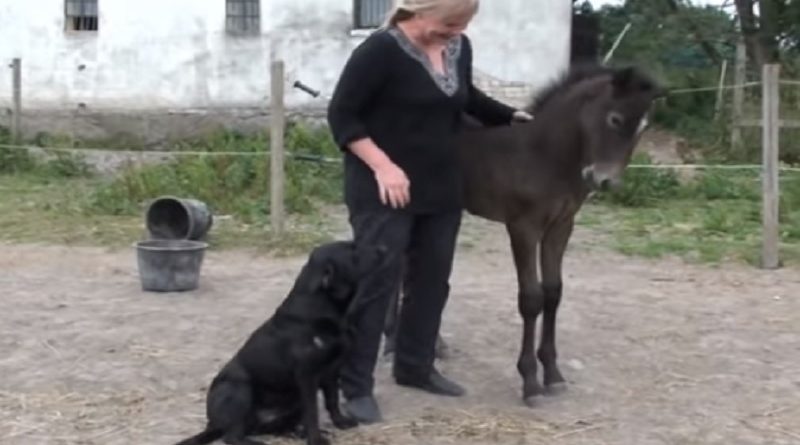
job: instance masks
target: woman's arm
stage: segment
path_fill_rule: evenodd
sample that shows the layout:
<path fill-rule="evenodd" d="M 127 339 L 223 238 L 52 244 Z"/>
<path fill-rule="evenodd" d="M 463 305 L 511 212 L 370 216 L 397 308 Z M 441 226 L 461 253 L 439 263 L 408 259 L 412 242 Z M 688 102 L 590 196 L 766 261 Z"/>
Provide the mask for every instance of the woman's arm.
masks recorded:
<path fill-rule="evenodd" d="M 389 63 L 385 60 L 387 48 L 382 47 L 380 38 L 373 38 L 367 40 L 355 49 L 345 64 L 330 101 L 327 115 L 328 121 L 334 140 L 341 150 L 348 150 L 369 166 L 375 175 L 381 201 L 385 204 L 390 204 L 395 208 L 405 206 L 410 200 L 410 183 L 405 174 L 370 137 L 362 117 L 377 94 L 387 81 Z"/>
<path fill-rule="evenodd" d="M 380 40 L 376 38 L 368 38 L 354 50 L 346 62 L 334 89 L 327 111 L 327 118 L 334 140 L 343 151 L 349 149 L 352 142 L 369 137 L 362 117 L 368 106 L 380 89 L 386 82 L 387 73 L 385 59 L 385 48 L 381 48 Z"/>

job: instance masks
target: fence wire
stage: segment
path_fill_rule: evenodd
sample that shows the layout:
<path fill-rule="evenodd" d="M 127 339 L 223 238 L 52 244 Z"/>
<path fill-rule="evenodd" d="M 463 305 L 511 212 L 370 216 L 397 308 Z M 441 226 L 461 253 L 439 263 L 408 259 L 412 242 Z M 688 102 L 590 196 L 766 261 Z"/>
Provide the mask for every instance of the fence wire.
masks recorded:
<path fill-rule="evenodd" d="M 264 157 L 272 155 L 270 150 L 254 151 L 204 151 L 182 150 L 141 150 L 130 148 L 75 148 L 26 145 L 0 144 L 0 148 L 12 150 L 17 150 L 30 152 L 57 152 L 75 155 L 81 155 L 102 153 L 107 154 L 121 154 L 133 157 L 155 156 L 162 157 L 222 157 L 231 156 L 254 157 Z M 759 164 L 673 164 L 666 163 L 646 164 L 630 163 L 627 168 L 640 169 L 679 170 L 726 170 L 737 171 L 760 170 L 764 167 Z M 321 156 L 313 153 L 308 148 L 303 151 L 297 151 L 293 150 L 284 152 L 287 158 L 303 161 L 308 161 L 334 165 L 341 165 L 343 161 L 342 157 Z M 783 172 L 800 172 L 800 167 L 780 166 L 779 170 Z"/>

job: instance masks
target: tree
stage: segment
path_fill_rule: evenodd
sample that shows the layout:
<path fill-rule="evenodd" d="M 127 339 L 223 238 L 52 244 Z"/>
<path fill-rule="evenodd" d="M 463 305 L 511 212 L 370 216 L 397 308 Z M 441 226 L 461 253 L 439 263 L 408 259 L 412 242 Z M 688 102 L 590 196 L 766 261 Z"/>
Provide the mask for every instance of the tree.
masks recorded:
<path fill-rule="evenodd" d="M 739 21 L 741 33 L 746 46 L 749 58 L 758 66 L 769 63 L 779 63 L 788 54 L 796 55 L 800 48 L 800 0 L 734 0 Z"/>

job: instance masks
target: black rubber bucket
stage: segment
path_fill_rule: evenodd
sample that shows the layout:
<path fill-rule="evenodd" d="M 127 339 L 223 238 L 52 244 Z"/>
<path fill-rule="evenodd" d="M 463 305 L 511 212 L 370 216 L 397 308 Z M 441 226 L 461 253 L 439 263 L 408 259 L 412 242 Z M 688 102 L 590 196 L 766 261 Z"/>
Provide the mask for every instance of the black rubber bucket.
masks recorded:
<path fill-rule="evenodd" d="M 142 289 L 146 291 L 161 292 L 176 292 L 193 290 L 197 288 L 205 251 L 208 246 L 205 242 L 190 240 L 145 240 L 136 243 L 138 267 Z"/>
<path fill-rule="evenodd" d="M 198 200 L 181 198 L 170 196 L 163 196 L 152 201 L 148 208 L 145 216 L 147 229 L 151 239 L 201 240 L 205 238 L 213 223 L 213 216 L 206 204 Z"/>

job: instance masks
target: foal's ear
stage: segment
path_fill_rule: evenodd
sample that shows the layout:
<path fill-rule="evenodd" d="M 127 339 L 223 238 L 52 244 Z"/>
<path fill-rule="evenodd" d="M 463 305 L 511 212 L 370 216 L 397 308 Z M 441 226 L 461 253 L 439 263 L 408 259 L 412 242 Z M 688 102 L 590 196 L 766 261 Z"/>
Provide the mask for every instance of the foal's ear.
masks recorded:
<path fill-rule="evenodd" d="M 615 71 L 612 77 L 612 84 L 615 89 L 623 89 L 627 88 L 633 79 L 635 74 L 635 71 L 633 67 L 627 67 Z"/>

